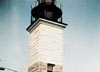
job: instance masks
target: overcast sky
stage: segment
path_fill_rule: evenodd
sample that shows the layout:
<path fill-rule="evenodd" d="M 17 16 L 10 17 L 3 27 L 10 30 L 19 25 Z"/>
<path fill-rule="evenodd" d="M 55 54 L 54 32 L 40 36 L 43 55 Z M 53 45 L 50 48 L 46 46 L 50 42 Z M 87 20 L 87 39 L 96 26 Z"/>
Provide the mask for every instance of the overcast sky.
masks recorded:
<path fill-rule="evenodd" d="M 65 29 L 64 34 L 64 72 L 100 72 L 100 44 L 99 46 L 100 40 L 100 0 L 58 0 L 63 6 L 63 22 L 68 24 L 68 27 Z M 20 72 L 27 72 L 28 59 L 29 55 L 29 35 L 27 31 L 26 33 L 26 29 L 30 24 L 30 17 L 31 9 L 30 7 L 33 1 L 34 0 L 0 0 L 0 60 L 1 58 L 0 66 L 6 67 L 9 68 L 16 70 Z"/>

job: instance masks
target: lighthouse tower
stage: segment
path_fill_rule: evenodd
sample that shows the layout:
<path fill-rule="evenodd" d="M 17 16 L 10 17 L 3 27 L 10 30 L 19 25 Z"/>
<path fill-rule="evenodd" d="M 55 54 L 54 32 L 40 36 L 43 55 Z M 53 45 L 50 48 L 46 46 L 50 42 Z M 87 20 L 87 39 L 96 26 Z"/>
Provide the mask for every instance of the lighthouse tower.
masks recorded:
<path fill-rule="evenodd" d="M 56 0 L 37 0 L 37 4 L 38 3 L 34 8 L 32 6 L 31 15 L 31 23 L 29 27 L 27 29 L 28 33 L 29 31 L 30 39 L 30 58 L 28 72 L 62 72 L 63 68 L 63 38 L 64 28 L 68 25 L 63 23 L 62 22 L 62 11 L 59 7 L 58 8 L 56 4 L 57 4 Z"/>

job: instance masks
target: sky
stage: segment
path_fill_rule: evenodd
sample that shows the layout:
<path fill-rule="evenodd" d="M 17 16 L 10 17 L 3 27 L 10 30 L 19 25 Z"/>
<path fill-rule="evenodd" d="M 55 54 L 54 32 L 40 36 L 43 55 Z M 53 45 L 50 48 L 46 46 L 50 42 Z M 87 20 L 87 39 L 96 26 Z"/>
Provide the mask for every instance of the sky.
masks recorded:
<path fill-rule="evenodd" d="M 100 40 L 100 0 L 57 0 L 64 6 L 62 7 L 63 13 L 63 22 L 68 24 L 68 25 L 64 31 L 64 67 L 63 72 L 100 72 L 100 44 L 99 46 Z M 10 68 L 18 71 L 19 72 L 27 72 L 28 67 L 29 49 L 29 34 L 26 30 L 26 29 L 30 24 L 31 9 L 31 5 L 34 0 L 0 0 L 0 57 L 1 61 L 0 62 L 0 66 Z"/>

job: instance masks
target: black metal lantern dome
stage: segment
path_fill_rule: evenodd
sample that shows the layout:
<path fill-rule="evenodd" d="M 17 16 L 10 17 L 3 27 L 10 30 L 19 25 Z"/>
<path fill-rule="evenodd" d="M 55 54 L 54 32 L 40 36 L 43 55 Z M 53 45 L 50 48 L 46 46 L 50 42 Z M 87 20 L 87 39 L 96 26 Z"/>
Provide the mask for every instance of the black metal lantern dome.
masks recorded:
<path fill-rule="evenodd" d="M 60 17 L 61 19 L 62 15 L 62 10 L 55 5 L 55 2 L 57 1 L 53 0 L 38 0 L 37 3 L 38 1 L 38 5 L 36 7 L 32 8 L 31 13 L 32 17 L 34 17 L 36 21 L 38 18 L 42 18 L 50 20 L 55 21 L 57 22 Z M 32 20 L 32 22 L 33 22 L 33 21 Z M 62 21 L 61 20 L 61 22 L 62 22 Z"/>

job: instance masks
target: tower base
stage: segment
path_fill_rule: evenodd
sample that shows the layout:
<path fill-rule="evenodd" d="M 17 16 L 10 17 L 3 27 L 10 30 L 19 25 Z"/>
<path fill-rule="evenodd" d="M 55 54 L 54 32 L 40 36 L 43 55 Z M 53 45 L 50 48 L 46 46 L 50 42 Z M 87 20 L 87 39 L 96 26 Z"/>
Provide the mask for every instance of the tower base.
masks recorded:
<path fill-rule="evenodd" d="M 47 65 L 49 64 L 41 62 L 38 62 L 32 65 L 28 68 L 28 72 L 48 72 L 48 66 Z M 50 72 L 63 72 L 63 67 L 59 65 L 55 65 L 53 68 L 53 71 Z"/>

